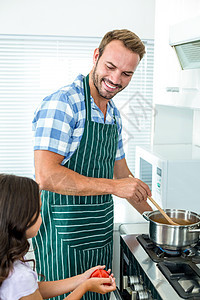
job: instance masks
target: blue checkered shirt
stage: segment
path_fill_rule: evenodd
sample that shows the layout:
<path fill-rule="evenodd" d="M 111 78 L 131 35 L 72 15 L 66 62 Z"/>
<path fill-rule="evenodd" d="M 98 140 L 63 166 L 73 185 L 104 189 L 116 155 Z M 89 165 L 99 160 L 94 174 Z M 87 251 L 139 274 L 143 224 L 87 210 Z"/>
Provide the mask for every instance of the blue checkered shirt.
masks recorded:
<path fill-rule="evenodd" d="M 34 150 L 48 150 L 64 156 L 62 163 L 63 166 L 69 159 L 78 147 L 82 137 L 84 129 L 86 111 L 84 98 L 83 79 L 84 76 L 80 74 L 71 85 L 66 86 L 60 89 L 43 100 L 35 112 L 33 121 L 34 145 Z M 116 160 L 119 160 L 125 157 L 123 147 L 121 131 L 122 131 L 122 123 L 120 114 L 113 101 L 111 99 L 108 103 L 105 124 L 114 124 L 113 114 L 115 117 L 118 129 L 118 146 L 116 156 Z M 104 123 L 104 115 L 95 103 L 91 96 L 91 120 L 98 123 Z"/>

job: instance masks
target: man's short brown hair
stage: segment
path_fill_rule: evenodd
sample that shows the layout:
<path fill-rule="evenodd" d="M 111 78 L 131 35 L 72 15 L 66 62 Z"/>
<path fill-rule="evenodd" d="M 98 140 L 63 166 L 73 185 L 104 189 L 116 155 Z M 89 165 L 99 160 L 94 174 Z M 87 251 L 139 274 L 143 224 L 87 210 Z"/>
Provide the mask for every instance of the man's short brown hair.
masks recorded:
<path fill-rule="evenodd" d="M 142 59 L 145 53 L 145 47 L 140 38 L 134 33 L 126 29 L 122 29 L 120 30 L 114 30 L 109 32 L 105 34 L 99 46 L 99 58 L 101 57 L 106 46 L 108 44 L 112 41 L 115 40 L 120 40 L 122 43 L 123 41 L 124 46 L 129 49 L 133 52 L 139 54 L 140 60 Z"/>

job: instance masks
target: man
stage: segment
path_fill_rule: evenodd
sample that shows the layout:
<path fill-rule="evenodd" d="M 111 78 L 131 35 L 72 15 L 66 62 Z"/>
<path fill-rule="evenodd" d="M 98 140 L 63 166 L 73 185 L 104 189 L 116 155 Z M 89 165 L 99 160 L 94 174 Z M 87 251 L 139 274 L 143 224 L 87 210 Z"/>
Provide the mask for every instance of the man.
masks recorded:
<path fill-rule="evenodd" d="M 128 85 L 137 67 L 145 52 L 145 48 L 138 36 L 127 30 L 114 30 L 106 34 L 100 44 L 99 48 L 95 49 L 93 59 L 93 67 L 88 76 L 79 75 L 72 84 L 61 89 L 44 100 L 36 112 L 33 122 L 33 127 L 35 134 L 35 170 L 36 180 L 39 184 L 42 191 L 42 203 L 43 224 L 40 233 L 33 243 L 39 248 L 35 253 L 37 262 L 39 266 L 38 272 L 45 275 L 47 280 L 54 280 L 72 276 L 82 272 L 92 266 L 99 264 L 105 264 L 107 268 L 111 268 L 112 258 L 113 224 L 113 205 L 112 194 L 128 200 L 140 213 L 151 208 L 146 201 L 151 192 L 147 185 L 138 179 L 129 177 L 131 173 L 127 165 L 123 149 L 121 132 L 122 128 L 120 115 L 112 99 L 118 93 Z M 107 296 L 97 295 L 87 296 L 83 299 L 106 299 Z M 53 265 L 52 270 L 48 265 Z"/>

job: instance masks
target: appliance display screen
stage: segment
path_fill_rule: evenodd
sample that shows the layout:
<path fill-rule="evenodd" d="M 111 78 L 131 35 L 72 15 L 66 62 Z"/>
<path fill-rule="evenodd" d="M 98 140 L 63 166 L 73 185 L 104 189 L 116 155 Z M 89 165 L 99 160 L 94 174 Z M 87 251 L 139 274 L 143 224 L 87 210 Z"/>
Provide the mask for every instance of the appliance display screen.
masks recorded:
<path fill-rule="evenodd" d="M 161 178 L 162 174 L 162 170 L 161 169 L 157 167 L 157 176 L 158 174 Z"/>

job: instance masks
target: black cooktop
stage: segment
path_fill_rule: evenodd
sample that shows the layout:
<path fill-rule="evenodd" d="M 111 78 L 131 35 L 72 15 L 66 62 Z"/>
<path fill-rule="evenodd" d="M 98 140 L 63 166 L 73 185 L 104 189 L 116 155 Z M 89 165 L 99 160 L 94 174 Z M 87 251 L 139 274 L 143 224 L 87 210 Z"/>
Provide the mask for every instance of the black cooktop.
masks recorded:
<path fill-rule="evenodd" d="M 150 299 L 158 300 L 165 299 L 175 299 L 200 300 L 200 269 L 198 264 L 200 263 L 200 243 L 187 249 L 175 251 L 167 251 L 155 245 L 149 238 L 148 234 L 143 234 L 138 236 L 134 235 L 128 235 L 121 238 L 121 267 L 122 275 L 120 278 L 120 286 L 123 286 L 123 276 L 136 276 L 140 279 L 144 286 L 144 290 L 147 290 L 150 294 Z M 161 281 L 157 281 L 161 274 L 163 275 Z M 141 246 L 144 250 L 140 254 Z M 148 255 L 149 259 L 146 259 Z M 175 292 L 176 295 L 172 294 Z"/>
<path fill-rule="evenodd" d="M 142 235 L 137 236 L 137 239 L 149 256 L 154 262 L 170 261 L 179 262 L 186 262 L 190 261 L 195 263 L 196 264 L 200 263 L 200 241 L 197 245 L 190 247 L 186 248 L 188 249 L 173 250 L 169 250 L 163 249 L 163 248 L 156 245 L 150 240 L 149 235 L 145 234 L 140 234 Z"/>
<path fill-rule="evenodd" d="M 185 299 L 200 299 L 200 270 L 194 263 L 190 262 L 184 263 L 186 262 L 177 263 L 170 261 L 167 261 L 163 262 L 159 262 L 157 265 L 163 274 L 181 297 Z"/>
<path fill-rule="evenodd" d="M 148 235 L 144 234 L 137 236 L 137 239 L 152 260 L 157 263 L 157 266 L 166 278 L 176 291 L 181 298 L 186 299 L 200 299 L 200 269 L 195 265 L 200 263 L 200 241 L 197 245 L 188 247 L 188 249 L 182 249 L 174 251 L 170 250 L 163 249 L 153 243 L 150 239 Z"/>

